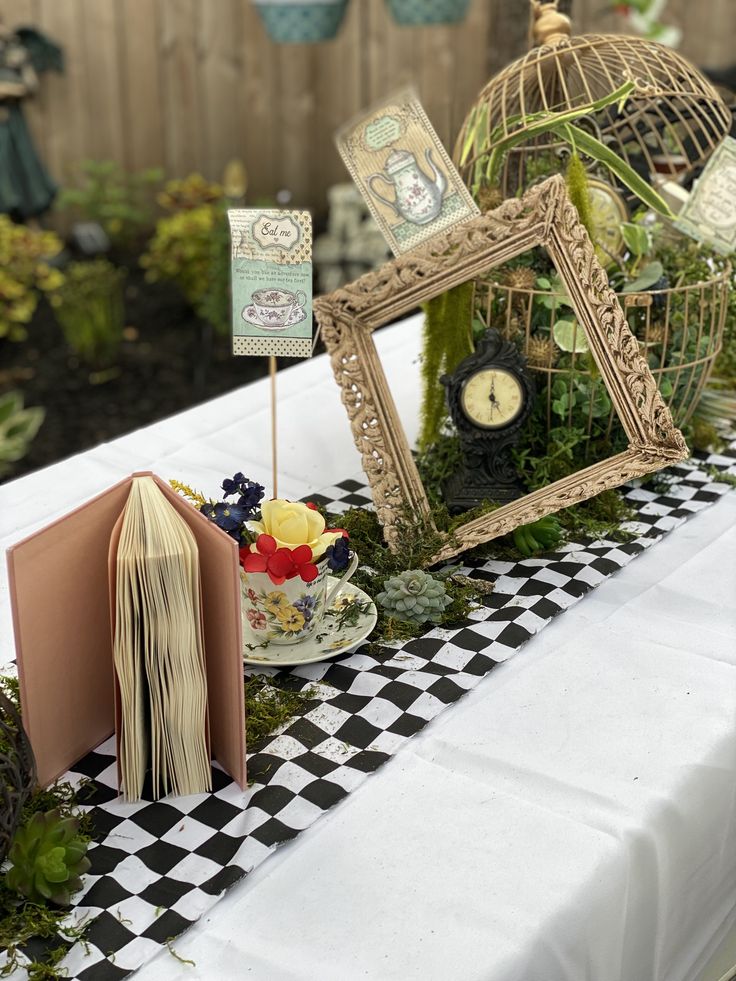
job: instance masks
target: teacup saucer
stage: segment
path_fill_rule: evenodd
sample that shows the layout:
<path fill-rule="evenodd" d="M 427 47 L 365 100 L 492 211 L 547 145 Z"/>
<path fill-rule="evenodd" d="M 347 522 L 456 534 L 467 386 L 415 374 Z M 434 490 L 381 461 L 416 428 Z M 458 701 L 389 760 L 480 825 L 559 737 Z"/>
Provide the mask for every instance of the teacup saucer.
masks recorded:
<path fill-rule="evenodd" d="M 285 645 L 261 641 L 250 628 L 247 620 L 243 617 L 243 662 L 251 665 L 289 667 L 324 661 L 344 653 L 367 638 L 374 628 L 377 620 L 376 606 L 368 595 L 349 581 L 339 590 L 335 599 L 312 634 L 295 644 Z M 331 588 L 336 581 L 334 577 L 327 577 L 327 590 Z M 341 618 L 347 618 L 349 624 L 340 625 Z"/>
<path fill-rule="evenodd" d="M 258 318 L 256 310 L 253 304 L 243 308 L 241 315 L 243 320 L 250 325 L 269 332 L 285 330 L 303 321 L 306 317 L 306 312 L 303 306 L 299 305 L 295 306 L 284 325 L 264 325 Z"/>

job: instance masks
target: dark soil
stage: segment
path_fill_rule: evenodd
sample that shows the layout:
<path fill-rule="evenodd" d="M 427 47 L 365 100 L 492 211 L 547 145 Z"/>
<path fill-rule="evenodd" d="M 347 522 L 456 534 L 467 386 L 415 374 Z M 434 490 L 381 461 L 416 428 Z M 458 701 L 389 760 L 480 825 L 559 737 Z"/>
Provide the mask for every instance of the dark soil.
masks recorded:
<path fill-rule="evenodd" d="M 230 336 L 212 336 L 172 285 L 146 283 L 140 270 L 131 264 L 126 289 L 126 332 L 117 360 L 111 368 L 96 370 L 85 364 L 68 348 L 50 309 L 45 303 L 40 304 L 23 343 L 0 341 L 0 393 L 13 389 L 22 391 L 26 406 L 44 406 L 47 416 L 28 452 L 5 479 L 12 479 L 134 430 L 236 388 L 268 372 L 267 358 L 232 357 Z"/>

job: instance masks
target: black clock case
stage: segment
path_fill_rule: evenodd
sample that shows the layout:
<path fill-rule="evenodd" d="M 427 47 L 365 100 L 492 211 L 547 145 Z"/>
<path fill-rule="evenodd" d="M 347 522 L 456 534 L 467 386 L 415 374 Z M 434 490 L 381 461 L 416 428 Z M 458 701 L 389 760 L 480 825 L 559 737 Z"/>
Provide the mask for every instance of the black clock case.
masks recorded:
<path fill-rule="evenodd" d="M 448 409 L 461 443 L 463 462 L 461 468 L 446 481 L 443 490 L 445 501 L 451 513 L 458 514 L 477 506 L 484 501 L 493 501 L 503 504 L 523 496 L 526 490 L 511 459 L 511 449 L 518 441 L 523 426 L 531 411 L 535 394 L 534 382 L 526 366 L 526 360 L 513 342 L 505 340 L 496 328 L 489 328 L 478 343 L 475 351 L 461 362 L 452 374 L 442 376 L 440 380 L 445 387 Z M 517 378 L 523 390 L 523 408 L 509 424 L 499 429 L 482 428 L 468 419 L 463 408 L 461 398 L 464 384 L 474 373 L 491 368 L 505 369 Z"/>

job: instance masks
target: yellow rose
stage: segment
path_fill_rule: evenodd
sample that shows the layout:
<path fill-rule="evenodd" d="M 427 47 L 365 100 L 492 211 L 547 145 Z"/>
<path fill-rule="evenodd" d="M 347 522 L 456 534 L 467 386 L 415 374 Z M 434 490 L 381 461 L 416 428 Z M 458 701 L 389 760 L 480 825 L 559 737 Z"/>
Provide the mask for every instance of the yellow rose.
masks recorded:
<path fill-rule="evenodd" d="M 257 534 L 268 534 L 275 539 L 278 547 L 286 547 L 292 549 L 304 544 L 310 545 L 314 561 L 322 556 L 327 548 L 340 536 L 339 532 L 325 532 L 325 521 L 319 512 L 308 507 L 303 503 L 276 499 L 262 503 L 261 507 L 262 521 L 249 521 L 249 527 Z M 251 546 L 251 550 L 255 552 L 255 546 Z"/>

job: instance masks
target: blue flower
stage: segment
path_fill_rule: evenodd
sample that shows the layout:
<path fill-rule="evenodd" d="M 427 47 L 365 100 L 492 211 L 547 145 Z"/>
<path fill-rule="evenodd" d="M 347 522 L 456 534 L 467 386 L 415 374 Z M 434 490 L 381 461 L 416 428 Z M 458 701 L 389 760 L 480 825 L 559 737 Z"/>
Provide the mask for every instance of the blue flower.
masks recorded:
<path fill-rule="evenodd" d="M 226 496 L 234 494 L 239 491 L 241 483 L 245 482 L 246 480 L 243 473 L 239 472 L 234 475 L 232 479 L 224 479 L 221 486 Z"/>
<path fill-rule="evenodd" d="M 329 546 L 325 552 L 329 568 L 334 572 L 338 572 L 344 570 L 348 565 L 350 554 L 350 550 L 347 537 L 341 536 L 335 540 L 334 544 Z"/>
<path fill-rule="evenodd" d="M 199 508 L 205 516 L 232 537 L 239 541 L 242 526 L 250 516 L 248 510 L 236 504 L 231 504 L 224 502 L 206 503 Z"/>
<path fill-rule="evenodd" d="M 242 480 L 238 488 L 241 496 L 237 502 L 238 506 L 246 508 L 253 512 L 257 509 L 265 493 L 265 488 L 261 485 L 255 482 L 248 480 Z"/>

